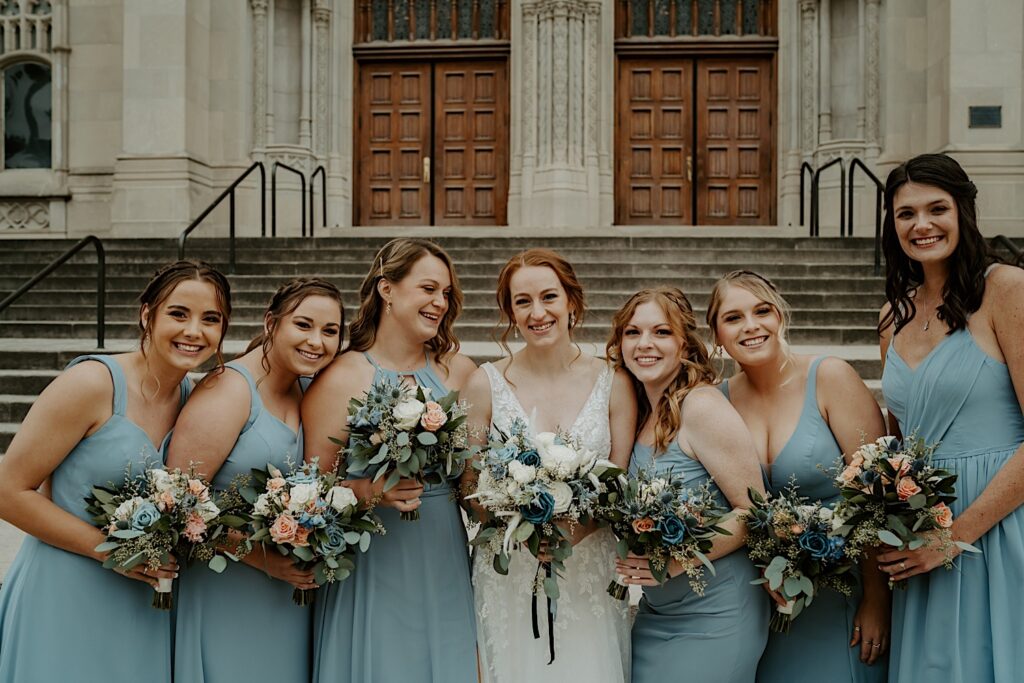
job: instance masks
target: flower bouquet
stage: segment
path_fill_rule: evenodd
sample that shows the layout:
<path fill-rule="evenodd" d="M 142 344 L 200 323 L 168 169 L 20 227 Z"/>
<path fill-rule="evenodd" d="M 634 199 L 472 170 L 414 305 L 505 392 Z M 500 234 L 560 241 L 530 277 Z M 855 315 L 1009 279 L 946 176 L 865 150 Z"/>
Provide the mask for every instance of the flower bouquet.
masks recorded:
<path fill-rule="evenodd" d="M 162 468 L 149 468 L 140 476 L 132 477 L 129 469 L 121 486 L 95 485 L 86 499 L 86 508 L 94 524 L 106 532 L 107 539 L 96 548 L 96 552 L 107 552 L 103 567 L 128 571 L 143 563 L 152 571 L 169 562 L 172 554 L 187 557 L 197 554 L 206 558 L 211 569 L 220 572 L 226 567 L 225 553 L 219 553 L 215 542 L 231 526 L 243 521 L 229 516 L 221 517 L 221 510 L 211 497 L 209 485 L 198 476 L 178 470 L 168 471 Z M 159 578 L 152 605 L 159 609 L 171 609 L 173 579 Z M 200 546 L 205 549 L 197 553 L 195 548 Z"/>
<path fill-rule="evenodd" d="M 954 544 L 963 551 L 981 552 L 969 543 L 952 540 L 950 529 L 954 519 L 949 504 L 955 500 L 956 475 L 933 466 L 931 462 L 935 446 L 928 446 L 920 439 L 912 436 L 901 442 L 893 437 L 882 437 L 873 443 L 862 445 L 854 454 L 851 461 L 835 479 L 843 499 L 835 507 L 833 525 L 835 533 L 845 538 L 850 557 L 859 557 L 869 548 L 881 542 L 899 549 L 915 550 L 931 542 L 924 532 L 934 532 L 943 551 L 947 553 L 946 568 L 952 568 L 951 548 Z M 905 581 L 890 582 L 890 586 L 905 587 Z"/>
<path fill-rule="evenodd" d="M 354 398 L 349 402 L 347 419 L 349 438 L 342 454 L 348 471 L 360 472 L 376 481 L 384 477 L 384 491 L 394 487 L 402 476 L 414 478 L 425 484 L 441 484 L 447 479 L 457 476 L 476 450 L 468 445 L 468 430 L 466 423 L 467 406 L 458 400 L 458 392 L 451 392 L 436 401 L 432 400 L 429 389 L 421 386 L 409 386 L 385 377 L 371 386 L 361 400 Z M 420 515 L 418 510 L 400 513 L 403 520 L 418 520 Z M 342 445 L 341 441 L 331 438 L 334 443 Z"/>
<path fill-rule="evenodd" d="M 372 534 L 384 534 L 384 529 L 371 510 L 360 509 L 356 495 L 351 489 L 340 484 L 334 472 L 320 473 L 316 460 L 295 467 L 286 475 L 271 464 L 265 469 L 252 469 L 252 484 L 241 489 L 242 496 L 252 505 L 250 513 L 251 543 L 263 543 L 268 553 L 272 549 L 287 557 L 291 557 L 299 566 L 312 569 L 317 585 L 346 580 L 355 568 L 353 559 L 357 550 L 363 553 L 369 548 Z M 292 598 L 297 605 L 306 606 L 313 602 L 314 591 L 296 588 Z"/>
<path fill-rule="evenodd" d="M 785 605 L 777 605 L 770 623 L 775 632 L 787 632 L 792 622 L 813 600 L 822 586 L 831 588 L 847 596 L 851 595 L 856 581 L 851 571 L 855 561 L 846 554 L 844 537 L 832 535 L 833 510 L 820 502 L 810 503 L 800 495 L 794 482 L 782 492 L 766 497 L 751 488 L 748 493 L 752 504 L 744 515 L 748 531 L 746 542 L 750 559 L 764 574 L 753 583 L 764 584 L 787 600 Z"/>
<path fill-rule="evenodd" d="M 633 478 L 620 477 L 603 498 L 599 514 L 600 520 L 607 523 L 617 539 L 617 553 L 624 560 L 630 552 L 647 557 L 652 575 L 661 583 L 666 582 L 669 562 L 674 558 L 683 566 L 695 593 L 703 594 L 703 572 L 705 567 L 714 575 L 714 568 L 707 556 L 716 535 L 731 533 L 718 525 L 729 515 L 715 499 L 708 482 L 695 490 L 686 488 L 682 479 L 671 471 L 658 475 L 646 467 Z M 608 593 L 618 600 L 624 600 L 629 590 L 619 576 L 608 585 Z"/>

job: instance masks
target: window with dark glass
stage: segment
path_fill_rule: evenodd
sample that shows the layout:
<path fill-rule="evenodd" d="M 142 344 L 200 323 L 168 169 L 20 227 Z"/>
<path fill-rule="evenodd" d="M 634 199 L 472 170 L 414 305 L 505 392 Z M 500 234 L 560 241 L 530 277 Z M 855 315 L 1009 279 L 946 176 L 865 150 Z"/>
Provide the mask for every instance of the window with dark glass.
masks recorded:
<path fill-rule="evenodd" d="M 617 36 L 621 38 L 642 38 L 728 36 L 772 36 L 774 31 L 767 22 L 772 0 L 619 0 Z"/>
<path fill-rule="evenodd" d="M 8 66 L 4 71 L 4 118 L 3 122 L 5 149 L 4 154 L 4 169 L 51 168 L 51 117 L 52 113 L 51 72 L 49 66 L 32 62 L 24 62 Z"/>
<path fill-rule="evenodd" d="M 357 11 L 357 43 L 450 40 L 508 40 L 508 10 L 510 0 L 362 0 Z"/>

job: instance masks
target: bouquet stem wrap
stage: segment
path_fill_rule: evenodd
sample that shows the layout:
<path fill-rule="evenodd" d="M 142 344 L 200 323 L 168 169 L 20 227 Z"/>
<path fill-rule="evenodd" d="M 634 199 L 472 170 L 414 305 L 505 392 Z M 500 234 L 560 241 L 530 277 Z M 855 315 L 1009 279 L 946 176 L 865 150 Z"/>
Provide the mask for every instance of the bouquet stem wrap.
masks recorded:
<path fill-rule="evenodd" d="M 548 638 L 549 654 L 550 656 L 548 666 L 555 660 L 554 617 L 555 608 L 550 597 L 550 596 L 546 597 L 547 605 Z M 535 639 L 540 639 L 538 616 L 538 596 L 536 590 L 532 597 L 532 620 L 533 634 Z M 537 574 L 538 576 L 542 567 L 545 571 L 545 578 L 548 579 L 552 578 L 552 568 L 550 563 L 545 562 L 541 562 L 538 566 Z"/>
<path fill-rule="evenodd" d="M 159 578 L 157 585 L 154 589 L 154 595 L 152 605 L 155 608 L 163 610 L 171 610 L 173 602 L 172 594 L 173 579 L 169 578 Z"/>

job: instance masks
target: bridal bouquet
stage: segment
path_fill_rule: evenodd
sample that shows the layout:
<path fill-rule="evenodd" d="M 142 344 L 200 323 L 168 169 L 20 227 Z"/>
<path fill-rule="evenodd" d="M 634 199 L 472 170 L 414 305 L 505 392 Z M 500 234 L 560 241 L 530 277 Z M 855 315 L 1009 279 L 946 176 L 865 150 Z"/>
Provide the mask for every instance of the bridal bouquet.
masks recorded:
<path fill-rule="evenodd" d="M 791 483 L 783 492 L 766 497 L 751 488 L 748 493 L 753 505 L 744 513 L 748 532 L 746 543 L 750 559 L 762 572 L 762 578 L 755 580 L 754 584 L 766 584 L 786 600 L 786 605 L 777 605 L 771 620 L 771 628 L 778 632 L 787 632 L 793 620 L 811 603 L 821 587 L 831 588 L 847 596 L 851 595 L 856 581 L 851 571 L 854 561 L 845 553 L 845 539 L 832 533 L 834 513 L 820 502 L 810 503 L 798 493 L 796 485 Z"/>
<path fill-rule="evenodd" d="M 432 400 L 429 389 L 421 386 L 409 386 L 384 377 L 368 389 L 363 399 L 350 399 L 347 420 L 349 436 L 343 455 L 348 470 L 360 472 L 376 481 L 384 478 L 384 491 L 394 487 L 401 477 L 412 477 L 425 484 L 439 484 L 461 473 L 466 461 L 470 460 L 476 451 L 468 445 L 468 430 L 466 423 L 467 406 L 458 400 L 458 392 L 452 392 L 437 400 Z M 419 520 L 420 512 L 401 512 L 402 520 Z M 343 443 L 332 438 L 338 446 Z"/>
<path fill-rule="evenodd" d="M 673 472 L 658 474 L 649 469 L 642 469 L 632 478 L 619 477 L 605 496 L 599 512 L 600 520 L 607 523 L 617 539 L 617 552 L 624 560 L 630 552 L 647 557 L 652 574 L 660 582 L 666 582 L 669 562 L 674 558 L 684 567 L 692 589 L 699 594 L 703 594 L 703 572 L 705 567 L 714 575 L 714 567 L 706 556 L 711 549 L 715 535 L 731 533 L 718 526 L 728 514 L 715 499 L 708 482 L 695 490 L 686 488 L 682 479 Z M 627 587 L 619 576 L 608 585 L 608 593 L 621 601 L 627 597 Z"/>
<path fill-rule="evenodd" d="M 243 526 L 245 521 L 233 515 L 224 515 L 211 495 L 209 485 L 193 473 L 161 468 L 149 468 L 140 476 L 133 477 L 129 470 L 121 487 L 94 485 L 86 499 L 86 508 L 94 524 L 106 532 L 107 538 L 95 550 L 107 553 L 103 567 L 129 571 L 142 563 L 153 570 L 169 562 L 172 555 L 180 557 L 203 557 L 214 571 L 223 571 L 227 563 L 226 557 L 237 559 L 235 555 L 219 551 L 217 544 L 228 529 Z M 172 605 L 172 579 L 159 578 L 152 605 L 159 609 L 170 609 Z"/>
<path fill-rule="evenodd" d="M 954 544 L 964 551 L 981 552 L 969 543 L 952 540 L 950 529 L 954 520 L 949 504 L 955 500 L 956 475 L 933 466 L 931 461 L 935 446 L 928 446 L 920 439 L 912 436 L 901 442 L 893 437 L 881 437 L 876 442 L 863 445 L 854 453 L 851 463 L 842 470 L 835 480 L 843 498 L 834 509 L 833 527 L 837 535 L 845 537 L 850 557 L 858 557 L 880 541 L 895 548 L 915 550 L 930 542 L 924 532 L 935 532 L 942 549 L 947 553 L 946 569 L 952 568 L 951 548 Z M 904 587 L 905 581 L 889 584 Z"/>
<path fill-rule="evenodd" d="M 320 473 L 316 460 L 292 468 L 288 475 L 270 464 L 264 469 L 252 469 L 252 484 L 242 489 L 242 494 L 252 507 L 249 513 L 251 530 L 250 543 L 263 543 L 268 553 L 272 549 L 293 560 L 302 567 L 312 569 L 317 585 L 346 580 L 355 568 L 353 559 L 357 550 L 363 553 L 369 548 L 372 534 L 384 534 L 384 529 L 370 509 L 360 509 L 357 497 L 351 489 L 340 484 L 334 472 Z M 295 588 L 292 599 L 301 607 L 313 603 L 314 591 Z"/>

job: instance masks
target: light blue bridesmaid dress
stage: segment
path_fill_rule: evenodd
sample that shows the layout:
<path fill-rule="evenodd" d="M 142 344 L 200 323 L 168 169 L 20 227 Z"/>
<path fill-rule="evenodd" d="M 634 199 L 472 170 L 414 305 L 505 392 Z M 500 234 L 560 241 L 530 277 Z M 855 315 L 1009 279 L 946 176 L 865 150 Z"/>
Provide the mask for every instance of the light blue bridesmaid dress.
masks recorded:
<path fill-rule="evenodd" d="M 52 546 L 27 535 L 6 576 L 0 595 L 0 683 L 49 683 L 58 681 L 165 682 L 171 681 L 171 614 L 152 607 L 153 587 L 103 568 L 99 562 Z M 84 500 L 95 484 L 122 484 L 127 467 L 140 476 L 147 466 L 161 465 L 166 438 L 158 449 L 143 430 L 126 417 L 128 391 L 124 371 L 115 358 L 98 354 L 75 358 L 67 367 L 86 361 L 99 361 L 107 367 L 113 380 L 113 414 L 97 431 L 78 442 L 52 474 L 50 490 L 54 504 L 91 524 Z M 180 386 L 182 405 L 187 398 L 190 386 L 186 378 Z"/>
<path fill-rule="evenodd" d="M 388 533 L 374 539 L 368 552 L 357 556 L 354 574 L 344 582 L 328 586 L 317 599 L 314 629 L 314 680 L 323 683 L 475 683 L 477 679 L 475 617 L 466 534 L 460 509 L 453 499 L 452 485 L 428 486 L 422 496 L 419 521 L 403 521 L 393 507 L 376 508 Z M 429 388 L 436 398 L 449 393 L 427 360 L 426 366 L 408 374 L 418 385 Z M 374 382 L 382 377 L 399 378 L 397 373 L 380 367 L 368 354 L 364 354 L 375 368 Z M 358 477 L 362 473 L 349 472 L 349 476 Z"/>
<path fill-rule="evenodd" d="M 750 683 L 754 680 L 758 661 L 764 649 L 768 630 L 769 611 L 762 588 L 750 584 L 759 574 L 743 550 L 739 549 L 714 561 L 715 575 L 705 570 L 706 588 L 703 597 L 693 592 L 685 575 L 676 576 L 660 586 L 645 587 L 632 630 L 632 683 L 667 683 L 671 681 L 699 681 L 703 683 Z M 654 458 L 653 447 L 634 444 L 630 465 L 631 474 L 650 466 L 653 460 L 655 471 L 662 473 L 671 470 L 682 476 L 688 487 L 698 487 L 711 478 L 700 462 L 683 453 L 674 439 L 666 451 Z M 720 503 L 726 509 L 731 507 L 716 486 L 711 485 Z"/>
<path fill-rule="evenodd" d="M 222 574 L 211 571 L 202 562 L 186 568 L 179 578 L 174 661 L 176 681 L 192 683 L 232 683 L 236 681 L 276 683 L 309 681 L 312 637 L 312 610 L 292 602 L 292 586 L 246 564 L 230 562 Z M 213 489 L 225 490 L 238 475 L 249 475 L 252 468 L 264 468 L 271 463 L 286 473 L 292 464 L 301 463 L 301 425 L 298 434 L 264 407 L 252 375 L 242 364 L 228 363 L 226 367 L 241 374 L 247 381 L 250 391 L 250 409 L 247 421 L 232 450 L 212 481 Z"/>
<path fill-rule="evenodd" d="M 905 590 L 894 590 L 892 645 L 889 680 L 898 683 L 941 681 L 945 683 L 1017 683 L 1024 677 L 1024 544 L 1024 507 L 1019 507 L 974 543 L 983 554 L 963 553 L 956 559 L 954 570 L 936 569 L 909 579 Z M 960 515 L 981 493 L 1024 440 L 1024 420 L 1007 366 L 984 353 L 966 329 L 946 336 L 915 369 L 908 366 L 892 343 L 888 348 L 882 382 L 885 400 L 905 436 L 916 434 L 929 444 L 940 443 L 934 454 L 934 465 L 957 474 L 956 500 L 951 506 L 954 516 Z"/>
<path fill-rule="evenodd" d="M 871 683 L 885 681 L 888 667 L 884 658 L 870 666 L 859 660 L 860 646 L 849 647 L 854 618 L 862 596 L 862 589 L 859 583 L 850 597 L 824 587 L 808 607 L 794 620 L 788 633 L 769 633 L 767 646 L 758 666 L 757 683 L 817 683 L 824 681 Z M 816 387 L 818 369 L 822 358 L 816 358 L 809 365 L 804 401 L 799 421 L 792 435 L 772 463 L 767 483 L 770 491 L 776 493 L 785 489 L 794 477 L 802 495 L 812 501 L 821 500 L 829 507 L 839 500 L 838 490 L 825 468 L 833 468 L 842 457 L 842 451 L 818 407 Z M 728 399 L 728 382 L 723 382 L 719 387 Z M 775 604 L 765 595 L 773 610 Z"/>

